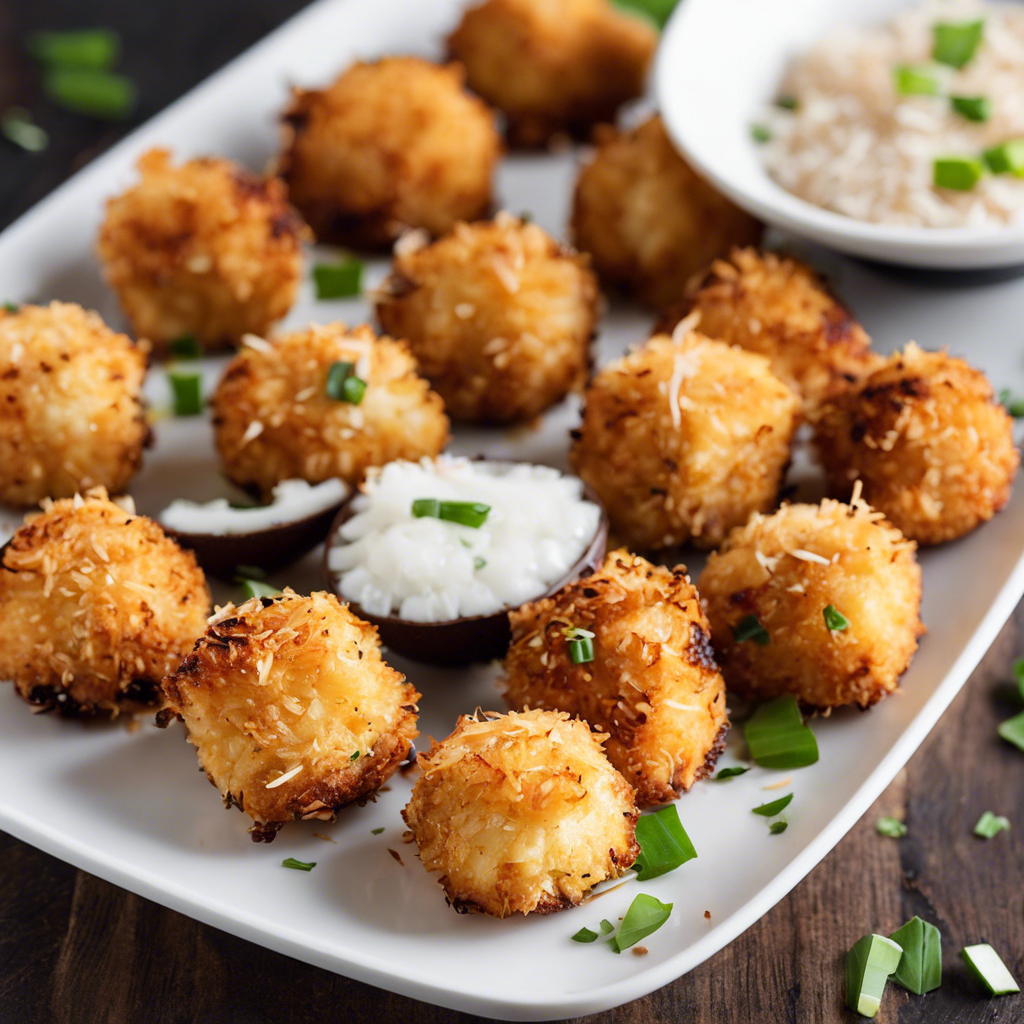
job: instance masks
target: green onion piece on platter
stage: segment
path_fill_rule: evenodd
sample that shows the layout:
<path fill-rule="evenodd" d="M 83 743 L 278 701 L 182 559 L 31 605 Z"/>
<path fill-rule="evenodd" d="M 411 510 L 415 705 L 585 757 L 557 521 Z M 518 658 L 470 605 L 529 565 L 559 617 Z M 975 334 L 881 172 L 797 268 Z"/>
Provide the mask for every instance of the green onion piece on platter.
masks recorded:
<path fill-rule="evenodd" d="M 27 49 L 31 56 L 41 63 L 55 67 L 85 69 L 96 71 L 109 70 L 117 60 L 120 52 L 120 39 L 118 33 L 109 29 L 88 29 L 67 31 L 44 31 L 32 33 L 27 40 Z"/>
<path fill-rule="evenodd" d="M 932 55 L 935 61 L 959 69 L 971 60 L 982 40 L 984 28 L 984 18 L 972 21 L 952 23 L 948 22 L 938 22 L 933 27 L 933 50 Z"/>
<path fill-rule="evenodd" d="M 699 856 L 681 823 L 675 805 L 671 805 L 655 813 L 643 815 L 637 820 L 636 837 L 642 851 L 633 866 L 639 881 L 646 881 L 671 871 Z"/>
<path fill-rule="evenodd" d="M 982 96 L 971 97 L 967 96 L 950 96 L 950 105 L 953 110 L 969 121 L 981 123 L 990 120 L 992 113 L 992 102 L 988 97 Z"/>
<path fill-rule="evenodd" d="M 933 166 L 933 180 L 936 187 L 959 191 L 969 191 L 975 186 L 984 174 L 985 167 L 982 161 L 973 157 L 950 156 L 935 159 Z"/>
<path fill-rule="evenodd" d="M 750 126 L 750 135 L 752 140 L 760 144 L 766 143 L 771 140 L 772 134 L 769 128 L 760 124 L 755 124 Z"/>
<path fill-rule="evenodd" d="M 743 726 L 743 733 L 753 761 L 764 767 L 789 769 L 806 766 L 817 762 L 819 755 L 816 739 L 811 729 L 804 723 L 794 696 L 786 695 L 761 705 Z"/>
<path fill-rule="evenodd" d="M 788 826 L 788 822 L 784 819 L 780 819 L 771 823 L 769 827 L 769 832 L 773 835 L 780 834 L 786 830 Z"/>
<path fill-rule="evenodd" d="M 361 293 L 364 264 L 357 259 L 349 259 L 335 264 L 319 264 L 314 267 L 313 274 L 317 300 L 330 300 L 357 296 Z"/>
<path fill-rule="evenodd" d="M 305 862 L 289 857 L 282 861 L 282 866 L 291 869 L 305 871 L 310 871 L 316 866 L 316 862 Z"/>
<path fill-rule="evenodd" d="M 1024 712 L 1023 712 L 1001 723 L 998 729 L 998 735 L 1005 740 L 1024 751 Z"/>
<path fill-rule="evenodd" d="M 911 66 L 898 66 L 893 70 L 896 92 L 902 96 L 922 95 L 933 96 L 938 95 L 940 90 L 940 84 L 938 79 L 930 69 Z"/>
<path fill-rule="evenodd" d="M 897 969 L 904 951 L 897 942 L 878 934 L 870 934 L 860 938 L 846 956 L 846 966 L 847 1004 L 851 1010 L 865 1017 L 873 1018 L 878 1011 L 888 977 Z"/>
<path fill-rule="evenodd" d="M 137 95 L 134 83 L 125 76 L 104 71 L 84 70 L 71 68 L 55 67 L 47 71 L 43 80 L 44 93 L 57 105 L 72 112 L 104 120 L 121 120 L 127 118 L 135 107 Z"/>
<path fill-rule="evenodd" d="M 1003 405 L 1009 415 L 1014 418 L 1020 418 L 1024 417 L 1024 399 L 1014 397 L 1013 393 L 1008 389 L 1004 389 L 999 392 L 998 398 L 999 402 Z M 1022 688 L 1021 692 L 1024 694 L 1024 672 L 1018 671 L 1016 667 L 1018 664 L 1024 666 L 1024 659 L 1019 659 L 1015 664 L 1015 674 Z"/>
<path fill-rule="evenodd" d="M 752 809 L 752 813 L 767 817 L 773 817 L 778 814 L 790 804 L 793 798 L 794 794 L 790 793 L 785 796 L 773 801 L 758 806 Z"/>
<path fill-rule="evenodd" d="M 170 351 L 176 358 L 184 360 L 193 360 L 201 358 L 204 354 L 202 345 L 192 334 L 187 333 L 174 338 L 169 345 Z"/>
<path fill-rule="evenodd" d="M 714 776 L 712 781 L 726 780 L 730 778 L 739 776 L 749 771 L 749 767 L 741 766 L 723 768 Z"/>
<path fill-rule="evenodd" d="M 587 927 L 583 927 L 571 937 L 572 941 L 580 943 L 592 943 L 598 939 L 598 934 Z"/>
<path fill-rule="evenodd" d="M 902 948 L 903 954 L 892 977 L 893 981 L 913 993 L 920 995 L 940 987 L 942 978 L 941 947 L 941 938 L 938 928 L 915 916 L 889 937 Z"/>
<path fill-rule="evenodd" d="M 618 932 L 609 943 L 618 954 L 629 948 L 657 930 L 667 921 L 674 904 L 664 904 L 651 895 L 641 893 L 635 897 L 622 921 Z"/>
<path fill-rule="evenodd" d="M 173 402 L 174 414 L 181 417 L 192 416 L 201 414 L 203 408 L 202 381 L 201 375 L 194 373 L 185 374 L 172 372 L 168 375 L 173 393 Z"/>
<path fill-rule="evenodd" d="M 1019 986 L 995 950 L 988 944 L 978 944 L 964 947 L 961 956 L 971 971 L 993 996 L 1016 993 L 1020 991 Z"/>
<path fill-rule="evenodd" d="M 982 155 L 985 163 L 993 174 L 1009 173 L 1018 177 L 1024 177 L 1024 139 L 1013 139 L 985 150 Z"/>

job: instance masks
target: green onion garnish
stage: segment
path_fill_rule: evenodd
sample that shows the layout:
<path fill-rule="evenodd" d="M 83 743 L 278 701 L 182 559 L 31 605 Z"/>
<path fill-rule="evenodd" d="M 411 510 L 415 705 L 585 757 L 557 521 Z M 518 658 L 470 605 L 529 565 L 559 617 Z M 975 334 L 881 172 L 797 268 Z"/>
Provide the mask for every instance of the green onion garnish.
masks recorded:
<path fill-rule="evenodd" d="M 11 313 L 17 313 L 21 307 L 18 304 L 11 302 L 3 302 L 3 308 L 6 312 Z"/>
<path fill-rule="evenodd" d="M 830 631 L 842 631 L 848 629 L 850 624 L 843 614 L 838 611 L 833 604 L 829 604 L 823 610 L 823 615 L 826 627 Z"/>
<path fill-rule="evenodd" d="M 744 617 L 733 627 L 733 637 L 736 642 L 744 642 L 752 639 L 756 644 L 763 646 L 770 644 L 770 637 L 756 615 L 751 614 Z"/>
<path fill-rule="evenodd" d="M 336 401 L 344 402 L 358 406 L 364 398 L 367 386 L 366 382 L 355 375 L 355 364 L 347 361 L 335 361 L 328 370 L 326 386 L 326 392 L 328 397 Z"/>
<path fill-rule="evenodd" d="M 676 805 L 671 805 L 655 813 L 643 815 L 637 820 L 636 837 L 642 851 L 633 866 L 639 881 L 646 881 L 676 869 L 688 861 L 697 857 L 697 853 L 680 821 Z"/>
<path fill-rule="evenodd" d="M 933 166 L 933 180 L 936 187 L 960 191 L 968 191 L 974 187 L 984 174 L 984 165 L 981 160 L 971 157 L 950 156 L 935 159 Z"/>
<path fill-rule="evenodd" d="M 1018 687 L 1019 694 L 1022 700 L 1024 700 L 1024 658 L 1019 658 L 1014 661 L 1013 670 Z"/>
<path fill-rule="evenodd" d="M 882 817 L 876 820 L 875 827 L 876 831 L 881 835 L 893 838 L 901 838 L 907 835 L 908 829 L 905 823 L 894 817 Z"/>
<path fill-rule="evenodd" d="M 981 154 L 987 166 L 994 174 L 1009 173 L 1019 177 L 1024 177 L 1024 139 L 1013 139 L 986 150 Z"/>
<path fill-rule="evenodd" d="M 382 834 L 385 830 L 385 827 L 378 827 L 371 830 L 371 834 L 376 835 Z"/>
<path fill-rule="evenodd" d="M 770 834 L 775 835 L 784 832 L 788 826 L 788 822 L 784 819 L 780 819 L 770 824 L 769 829 Z"/>
<path fill-rule="evenodd" d="M 628 11 L 642 15 L 650 20 L 660 29 L 664 27 L 678 2 L 678 0 L 612 0 L 615 5 Z"/>
<path fill-rule="evenodd" d="M 130 115 L 136 104 L 136 88 L 133 82 L 125 76 L 104 71 L 82 70 L 69 68 L 53 67 L 44 76 L 43 85 L 45 93 L 54 103 L 72 112 L 106 120 L 122 120 Z"/>
<path fill-rule="evenodd" d="M 289 857 L 282 861 L 282 866 L 288 868 L 305 871 L 311 871 L 316 866 L 316 862 L 305 862 Z"/>
<path fill-rule="evenodd" d="M 752 813 L 768 817 L 773 817 L 778 814 L 790 804 L 793 798 L 794 794 L 790 793 L 785 796 L 778 799 L 758 806 L 752 809 Z"/>
<path fill-rule="evenodd" d="M 881 935 L 872 934 L 861 937 L 846 956 L 847 1005 L 855 1012 L 867 1017 L 874 1017 L 878 1011 L 887 979 L 898 967 L 903 951 L 898 943 Z"/>
<path fill-rule="evenodd" d="M 592 943 L 598 939 L 599 934 L 585 927 L 570 937 L 572 941 L 580 943 Z"/>
<path fill-rule="evenodd" d="M 958 69 L 963 67 L 974 55 L 982 39 L 984 24 L 983 18 L 974 21 L 957 23 L 939 22 L 933 26 L 933 58 L 938 62 Z"/>
<path fill-rule="evenodd" d="M 659 929 L 669 917 L 674 904 L 664 904 L 651 895 L 641 893 L 635 897 L 625 915 L 617 933 L 609 943 L 616 953 L 620 953 L 636 944 L 641 940 Z"/>
<path fill-rule="evenodd" d="M 601 930 L 602 935 L 607 935 L 614 931 L 614 927 L 611 922 L 606 919 L 602 919 L 599 926 Z"/>
<path fill-rule="evenodd" d="M 1018 747 L 1019 749 L 1024 750 L 1024 712 L 1023 712 L 1001 723 L 997 730 L 1000 737 Z"/>
<path fill-rule="evenodd" d="M 749 767 L 729 767 L 721 769 L 714 777 L 713 781 L 723 780 L 742 775 L 749 771 Z"/>
<path fill-rule="evenodd" d="M 474 570 L 478 571 L 484 568 L 487 564 L 487 560 L 480 556 L 476 556 L 474 559 Z"/>
<path fill-rule="evenodd" d="M 280 596 L 282 592 L 278 589 L 266 583 L 256 580 L 244 578 L 238 578 L 247 599 Z"/>
<path fill-rule="evenodd" d="M 895 67 L 893 71 L 895 88 L 898 94 L 903 96 L 918 95 L 939 95 L 940 85 L 938 78 L 927 68 L 921 68 L 903 65 Z"/>
<path fill-rule="evenodd" d="M 750 134 L 753 141 L 762 144 L 771 140 L 772 136 L 770 129 L 763 125 L 759 124 L 755 124 L 750 126 Z"/>
<path fill-rule="evenodd" d="M 203 410 L 202 379 L 201 374 L 195 373 L 186 374 L 173 372 L 168 375 L 174 398 L 174 415 L 179 416 L 190 416 L 199 415 Z"/>
<path fill-rule="evenodd" d="M 819 757 L 817 742 L 811 729 L 804 723 L 794 696 L 786 695 L 761 705 L 743 726 L 743 733 L 752 758 L 758 764 L 765 767 L 787 769 L 800 767 L 816 763 Z"/>
<path fill-rule="evenodd" d="M 779 108 L 793 111 L 797 109 L 799 104 L 797 97 L 790 95 L 780 95 L 775 98 L 774 105 Z"/>
<path fill-rule="evenodd" d="M 472 528 L 479 528 L 484 524 L 491 509 L 488 505 L 477 502 L 464 502 L 448 501 L 431 498 L 415 499 L 412 504 L 412 515 L 417 518 L 430 517 L 453 522 Z"/>
<path fill-rule="evenodd" d="M 1014 418 L 1020 418 L 1024 417 L 1024 399 L 1014 397 L 1012 393 L 1009 389 L 1004 389 L 999 392 L 998 401 L 1005 407 L 1008 414 Z M 1018 673 L 1018 681 L 1021 682 L 1022 676 Z M 1020 659 L 1019 664 L 1024 664 L 1024 659 Z"/>
<path fill-rule="evenodd" d="M 974 835 L 989 840 L 1002 831 L 1011 829 L 1010 822 L 1006 817 L 996 815 L 990 811 L 985 811 L 980 818 L 973 830 Z"/>
<path fill-rule="evenodd" d="M 204 354 L 202 345 L 192 334 L 187 333 L 175 338 L 170 342 L 169 348 L 172 355 L 183 360 L 193 360 L 201 358 Z"/>
<path fill-rule="evenodd" d="M 1019 987 L 1000 957 L 989 944 L 979 944 L 964 947 L 961 956 L 975 975 L 985 986 L 992 995 L 1002 995 L 1020 992 Z"/>
<path fill-rule="evenodd" d="M 359 759 L 360 755 L 360 751 L 356 750 L 351 754 L 349 758 L 350 762 L 353 762 Z"/>
<path fill-rule="evenodd" d="M 569 641 L 568 648 L 571 661 L 577 665 L 592 662 L 595 656 L 594 652 L 593 641 L 588 638 L 582 638 Z"/>
<path fill-rule="evenodd" d="M 966 119 L 975 122 L 985 122 L 990 119 L 992 112 L 992 102 L 988 97 L 982 96 L 971 97 L 963 96 L 950 96 L 951 108 Z"/>
<path fill-rule="evenodd" d="M 903 954 L 891 979 L 914 994 L 921 995 L 940 987 L 942 978 L 941 949 L 941 935 L 935 926 L 915 916 L 889 937 L 903 949 Z"/>
<path fill-rule="evenodd" d="M 38 152 L 43 150 L 49 145 L 49 137 L 45 130 L 34 123 L 30 113 L 22 107 L 10 107 L 0 115 L 0 133 L 13 144 L 28 152 Z"/>
<path fill-rule="evenodd" d="M 120 51 L 120 39 L 117 33 L 108 29 L 90 29 L 86 30 L 34 32 L 27 39 L 27 49 L 31 56 L 42 63 L 58 67 L 97 70 L 107 70 L 116 62 Z"/>
<path fill-rule="evenodd" d="M 363 262 L 355 259 L 349 259 L 335 264 L 317 264 L 313 270 L 317 300 L 328 300 L 358 296 L 361 292 L 362 284 Z"/>

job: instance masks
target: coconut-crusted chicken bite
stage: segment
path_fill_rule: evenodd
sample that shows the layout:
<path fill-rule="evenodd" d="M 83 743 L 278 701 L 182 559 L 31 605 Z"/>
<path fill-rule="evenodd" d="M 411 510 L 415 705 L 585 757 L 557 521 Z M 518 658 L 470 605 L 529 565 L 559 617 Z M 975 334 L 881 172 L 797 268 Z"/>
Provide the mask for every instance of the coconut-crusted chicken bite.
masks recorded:
<path fill-rule="evenodd" d="M 707 272 L 691 281 L 687 295 L 655 329 L 671 331 L 681 318 L 699 312 L 699 329 L 708 336 L 768 357 L 777 376 L 800 394 L 809 412 L 824 399 L 848 389 L 877 367 L 883 359 L 870 350 L 870 337 L 845 306 L 831 293 L 821 278 L 808 266 L 784 255 L 749 248 L 733 250 L 729 257 L 715 260 Z"/>
<path fill-rule="evenodd" d="M 670 570 L 621 549 L 609 554 L 600 569 L 563 587 L 559 592 L 511 612 L 512 643 L 504 664 L 505 697 L 511 706 L 563 711 L 586 720 L 593 730 L 610 734 L 604 747 L 610 761 L 636 789 L 638 806 L 670 801 L 712 771 L 728 732 L 725 687 L 713 657 L 709 624 L 683 565 Z M 573 650 L 581 638 L 590 639 L 589 647 Z"/>
<path fill-rule="evenodd" d="M 203 770 L 222 795 L 226 806 L 235 805 L 257 822 L 250 830 L 253 840 L 269 842 L 286 822 L 302 819 L 333 820 L 340 808 L 369 800 L 408 755 L 416 732 L 418 694 L 401 674 L 382 661 L 376 629 L 356 617 L 332 595 L 320 592 L 304 598 L 287 589 L 280 597 L 253 598 L 239 607 L 230 604 L 218 610 L 194 649 L 165 684 L 168 706 L 162 714 L 162 725 L 176 714 L 184 723 Z"/>
<path fill-rule="evenodd" d="M 200 158 L 173 165 L 169 151 L 154 148 L 138 160 L 139 183 L 109 201 L 96 246 L 107 282 L 116 294 L 135 334 L 151 341 L 159 352 L 166 352 L 171 342 L 188 334 L 209 349 L 233 348 L 246 333 L 264 334 L 292 308 L 302 274 L 302 242 L 308 238 L 308 230 L 288 203 L 286 189 L 280 180 L 258 176 L 225 159 Z"/>
<path fill-rule="evenodd" d="M 543 145 L 559 132 L 585 137 L 595 123 L 613 121 L 620 105 L 642 94 L 647 71 L 657 44 L 657 33 L 647 21 L 615 8 L 608 0 L 487 0 L 468 9 L 448 41 L 451 54 L 465 66 L 469 87 L 505 114 L 509 142 L 523 146 Z"/>
<path fill-rule="evenodd" d="M 384 330 L 407 339 L 423 373 L 440 393 L 453 419 L 499 424 L 531 418 L 583 385 L 589 367 L 589 349 L 598 316 L 599 291 L 586 258 L 559 244 L 538 226 L 501 213 L 492 221 L 461 223 L 434 244 L 398 246 L 391 274 L 378 294 L 377 313 Z"/>
<path fill-rule="evenodd" d="M 149 438 L 141 392 L 146 366 L 146 354 L 125 336 L 109 329 L 98 315 L 75 304 L 54 302 L 46 306 L 24 305 L 14 310 L 0 308 L 0 500 L 16 506 L 30 506 L 46 498 L 64 498 L 97 485 L 119 491 L 142 465 L 142 450 Z"/>
<path fill-rule="evenodd" d="M 449 425 L 442 400 L 416 372 L 416 364 L 404 343 L 378 336 L 366 325 L 351 329 L 335 322 L 280 335 L 268 341 L 253 336 L 227 366 L 211 400 L 216 442 L 227 476 L 240 486 L 269 499 L 274 486 L 284 480 L 300 478 L 314 484 L 335 477 L 352 484 L 360 482 L 368 469 L 395 460 L 437 455 L 449 441 Z"/>
<path fill-rule="evenodd" d="M 825 709 L 853 703 L 866 708 L 896 689 L 900 676 L 908 667 L 924 629 L 920 621 L 921 575 L 913 543 L 856 495 L 850 505 L 827 499 L 819 505 L 799 504 L 785 506 L 772 515 L 754 515 L 747 525 L 732 532 L 719 552 L 711 554 L 697 584 L 710 621 L 715 652 L 729 690 L 750 698 L 765 699 L 793 693 L 804 706 Z"/>
<path fill-rule="evenodd" d="M 586 389 L 582 426 L 575 433 L 570 463 L 601 500 L 616 535 L 630 547 L 649 550 L 689 543 L 712 548 L 754 511 L 765 511 L 775 504 L 790 457 L 791 441 L 799 419 L 799 398 L 772 373 L 766 358 L 707 338 L 682 326 L 674 336 L 655 336 L 637 350 L 605 366 Z"/>
<path fill-rule="evenodd" d="M 611 766 L 600 745 L 605 736 L 593 733 L 586 723 L 559 712 L 535 710 L 504 715 L 461 716 L 452 734 L 417 759 L 422 771 L 403 814 L 418 846 L 420 859 L 428 871 L 437 872 L 449 903 L 460 913 L 477 911 L 501 918 L 517 913 L 549 913 L 575 906 L 592 887 L 629 869 L 640 852 L 634 833 L 638 814 L 630 784 Z"/>
<path fill-rule="evenodd" d="M 154 521 L 133 513 L 127 498 L 117 505 L 100 488 L 85 495 L 46 504 L 43 512 L 29 516 L 2 551 L 0 574 L 0 679 L 12 679 L 19 694 L 31 704 L 70 716 L 142 711 L 162 702 L 161 681 L 174 670 L 205 628 L 210 602 L 206 581 L 192 554 L 179 548 Z"/>
<path fill-rule="evenodd" d="M 860 483 L 865 500 L 881 511 L 909 538 L 923 545 L 939 544 L 962 536 L 990 519 L 1007 504 L 1019 462 L 1010 416 L 996 399 L 986 375 L 944 352 L 927 352 L 911 342 L 902 353 L 895 353 L 859 385 L 826 403 L 815 420 L 815 444 L 834 496 L 844 498 Z"/>
<path fill-rule="evenodd" d="M 415 57 L 389 57 L 374 63 L 356 63 L 324 90 L 295 90 L 284 120 L 286 138 L 279 168 L 289 187 L 289 193 L 320 241 L 372 249 L 387 248 L 408 228 L 421 228 L 434 235 L 442 234 L 458 221 L 486 215 L 491 203 L 493 174 L 502 150 L 492 113 L 484 103 L 464 90 L 462 69 L 457 65 L 440 66 Z"/>
<path fill-rule="evenodd" d="M 622 290 L 649 305 L 663 309 L 680 300 L 692 275 L 735 246 L 757 244 L 763 226 L 728 200 L 694 172 L 674 148 L 659 117 L 655 116 L 627 133 L 605 128 L 597 136 L 598 148 L 592 160 L 582 168 L 576 184 L 572 222 L 575 245 L 591 255 L 595 269 L 605 284 Z"/>

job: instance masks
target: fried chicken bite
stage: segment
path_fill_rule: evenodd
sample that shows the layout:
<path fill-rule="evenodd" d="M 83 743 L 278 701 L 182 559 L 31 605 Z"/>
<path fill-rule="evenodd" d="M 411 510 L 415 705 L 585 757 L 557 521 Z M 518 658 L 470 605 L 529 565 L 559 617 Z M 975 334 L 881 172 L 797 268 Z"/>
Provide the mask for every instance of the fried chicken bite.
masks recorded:
<path fill-rule="evenodd" d="M 110 330 L 98 315 L 75 304 L 54 302 L 46 306 L 24 305 L 15 310 L 0 309 L 0 501 L 17 506 L 29 506 L 47 498 L 64 498 L 97 485 L 119 491 L 142 465 L 142 450 L 149 437 L 141 391 L 146 368 L 146 354 L 124 335 Z"/>
<path fill-rule="evenodd" d="M 655 331 L 671 331 L 683 317 L 699 312 L 698 328 L 708 336 L 768 357 L 774 373 L 801 395 L 810 413 L 825 399 L 851 387 L 879 365 L 883 359 L 871 351 L 869 335 L 811 268 L 787 256 L 747 248 L 733 250 L 729 257 L 715 260 L 706 273 L 690 283 L 687 296 L 658 325 Z"/>
<path fill-rule="evenodd" d="M 751 513 L 774 506 L 790 459 L 791 443 L 799 418 L 799 398 L 773 374 L 765 358 L 691 332 L 684 334 L 684 324 L 674 337 L 656 335 L 637 350 L 605 366 L 586 389 L 582 426 L 575 432 L 570 461 L 576 473 L 594 490 L 608 513 L 614 533 L 629 546 L 644 550 L 659 549 L 689 542 L 701 547 L 717 546 L 731 528 L 745 522 Z"/>
<path fill-rule="evenodd" d="M 166 353 L 173 340 L 189 334 L 209 350 L 234 348 L 246 333 L 265 334 L 293 305 L 302 273 L 302 242 L 310 237 L 308 230 L 287 201 L 286 189 L 279 180 L 255 175 L 225 159 L 197 158 L 175 166 L 167 149 L 152 149 L 138 161 L 139 183 L 109 201 L 96 246 L 107 283 L 117 296 L 135 334 L 152 342 L 158 352 Z"/>
<path fill-rule="evenodd" d="M 449 441 L 449 425 L 441 399 L 416 372 L 416 365 L 405 344 L 386 337 L 377 337 L 367 325 L 351 329 L 337 322 L 279 335 L 270 341 L 252 337 L 227 366 L 211 399 L 216 442 L 226 473 L 236 484 L 269 500 L 274 486 L 283 480 L 300 478 L 314 484 L 337 476 L 352 485 L 361 481 L 367 469 L 395 460 L 437 455 Z M 333 368 L 340 363 L 366 388 L 339 392 L 330 381 Z"/>
<path fill-rule="evenodd" d="M 606 736 L 592 733 L 586 723 L 559 712 L 536 710 L 504 715 L 461 716 L 452 734 L 417 759 L 422 771 L 403 814 L 419 849 L 420 859 L 429 872 L 439 872 L 448 903 L 461 913 L 477 911 L 501 918 L 517 913 L 550 913 L 575 906 L 592 887 L 629 869 L 640 852 L 635 836 L 637 811 L 631 787 L 609 762 L 600 745 Z"/>
<path fill-rule="evenodd" d="M 649 22 L 620 10 L 606 0 L 486 0 L 466 10 L 459 25 L 447 40 L 451 55 L 465 66 L 468 86 L 504 113 L 507 123 L 506 134 L 511 144 L 529 147 L 543 145 L 560 132 L 584 138 L 596 123 L 614 121 L 619 106 L 643 93 L 646 75 L 659 37 Z"/>
<path fill-rule="evenodd" d="M 562 711 L 584 718 L 595 731 L 610 733 L 605 748 L 608 758 L 636 790 L 637 804 L 642 807 L 671 800 L 711 773 L 729 730 L 724 683 L 713 658 L 708 621 L 683 565 L 670 570 L 621 549 L 610 553 L 601 567 L 592 574 L 569 583 L 554 595 L 525 605 L 510 614 L 512 642 L 504 664 L 505 697 L 510 706 Z M 593 660 L 577 662 L 572 657 L 573 637 L 592 635 Z"/>
<path fill-rule="evenodd" d="M 503 423 L 532 418 L 582 385 L 588 371 L 590 346 L 598 315 L 599 290 L 586 258 L 560 245 L 539 227 L 503 213 L 491 221 L 460 225 L 431 245 L 398 247 L 391 274 L 378 294 L 377 313 L 384 330 L 407 339 L 422 371 L 441 395 L 451 416 L 461 421 Z"/>
<path fill-rule="evenodd" d="M 825 709 L 854 703 L 865 709 L 893 691 L 910 663 L 924 629 L 920 622 L 921 574 L 913 543 L 856 495 L 850 505 L 827 499 L 819 505 L 797 504 L 783 507 L 772 515 L 754 515 L 746 526 L 733 530 L 720 551 L 711 554 L 697 584 L 710 621 L 714 647 L 728 690 L 760 700 L 793 693 L 806 706 Z"/>
<path fill-rule="evenodd" d="M 182 665 L 165 683 L 168 704 L 160 725 L 177 715 L 184 723 L 203 770 L 220 792 L 227 808 L 233 804 L 257 822 L 249 831 L 254 841 L 270 842 L 287 821 L 303 819 L 332 820 L 344 806 L 369 801 L 407 756 L 416 732 L 418 694 L 402 675 L 382 660 L 376 629 L 353 615 L 334 595 L 320 592 L 304 598 L 287 589 L 280 597 L 253 598 L 242 605 L 221 608 Z"/>
<path fill-rule="evenodd" d="M 572 221 L 573 239 L 578 248 L 590 254 L 597 273 L 605 284 L 622 290 L 649 305 L 663 309 L 680 300 L 692 275 L 735 246 L 757 244 L 763 225 L 729 201 L 693 171 L 674 148 L 658 115 L 625 133 L 608 128 L 597 135 L 598 148 L 591 162 L 581 169 L 576 185 Z"/>
<path fill-rule="evenodd" d="M 858 481 L 862 484 L 864 499 L 887 516 L 909 538 L 923 545 L 939 544 L 963 536 L 990 519 L 1007 504 L 1019 460 L 1009 415 L 995 399 L 991 385 L 983 373 L 944 352 L 928 352 L 910 342 L 902 353 L 895 353 L 857 387 L 838 395 L 825 404 L 815 422 L 815 444 L 834 496 L 847 498 Z"/>
<path fill-rule="evenodd" d="M 324 90 L 295 90 L 284 119 L 285 143 L 279 166 L 293 199 L 320 241 L 371 249 L 388 248 L 407 228 L 421 228 L 433 235 L 441 235 L 459 221 L 485 216 L 491 203 L 493 173 L 503 149 L 490 109 L 463 89 L 463 70 L 457 65 L 439 66 L 416 57 L 389 57 L 374 63 L 356 63 Z"/>
<path fill-rule="evenodd" d="M 161 680 L 174 670 L 205 628 L 210 601 L 205 579 L 192 553 L 179 548 L 156 523 L 126 507 L 109 500 L 101 488 L 86 495 L 45 504 L 43 513 L 31 514 L 2 551 L 0 578 L 0 679 L 12 679 L 19 694 L 35 707 L 73 716 L 141 711 L 161 703 Z"/>

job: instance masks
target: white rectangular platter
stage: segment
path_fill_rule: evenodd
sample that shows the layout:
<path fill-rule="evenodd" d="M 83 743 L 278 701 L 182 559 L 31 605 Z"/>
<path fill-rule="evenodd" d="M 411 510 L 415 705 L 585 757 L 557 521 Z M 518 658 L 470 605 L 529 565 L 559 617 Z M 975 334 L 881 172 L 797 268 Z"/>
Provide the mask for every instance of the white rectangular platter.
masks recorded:
<path fill-rule="evenodd" d="M 283 953 L 406 995 L 493 1018 L 541 1021 L 600 1011 L 641 996 L 679 977 L 729 942 L 775 904 L 837 843 L 914 751 L 970 674 L 1024 590 L 1024 488 L 994 521 L 963 541 L 923 554 L 925 639 L 899 694 L 867 713 L 840 713 L 814 723 L 821 750 L 820 763 L 794 773 L 788 831 L 775 837 L 750 809 L 767 799 L 761 788 L 785 776 L 758 768 L 727 784 L 702 783 L 677 806 L 700 857 L 642 888 L 676 907 L 667 924 L 647 941 L 648 956 L 615 956 L 603 947 L 570 942 L 578 928 L 621 916 L 641 887 L 632 881 L 588 907 L 544 918 L 504 920 L 455 914 L 402 838 L 401 814 L 413 780 L 397 775 L 375 805 L 349 810 L 333 827 L 318 823 L 290 825 L 270 847 L 251 843 L 242 814 L 223 810 L 177 726 L 161 733 L 148 724 L 132 733 L 118 723 L 85 725 L 31 714 L 6 685 L 0 695 L 0 827 L 31 844 L 153 900 Z M 443 35 L 458 20 L 458 0 L 321 0 L 85 170 L 0 236 L 0 300 L 77 300 L 120 322 L 91 252 L 103 200 L 132 181 L 131 163 L 149 145 L 170 145 L 179 155 L 224 154 L 260 169 L 278 144 L 275 121 L 291 84 L 322 84 L 355 58 L 407 52 L 438 56 Z M 1021 317 L 1024 279 L 919 279 L 811 251 L 885 352 L 914 338 L 927 347 L 947 347 L 985 369 L 998 387 L 1024 388 Z M 157 421 L 157 445 L 130 489 L 143 512 L 155 513 L 174 496 L 211 499 L 220 487 L 209 424 L 201 419 Z M 563 237 L 578 153 L 510 157 L 500 170 L 500 202 Z M 394 658 L 423 694 L 421 732 L 441 738 L 463 711 L 501 707 L 494 667 L 443 673 Z M 536 431 L 456 431 L 455 452 L 499 455 L 563 466 L 578 407 L 572 399 L 550 413 Z M 604 363 L 645 338 L 651 318 L 642 311 L 614 305 L 602 324 L 597 357 Z M 362 300 L 316 304 L 308 285 L 287 325 L 335 319 L 360 322 L 371 314 Z M 274 579 L 306 592 L 321 586 L 316 555 Z M 793 476 L 805 494 L 815 492 L 814 468 L 798 457 Z M 167 403 L 166 380 L 156 369 L 147 388 L 156 407 Z M 318 862 L 309 874 L 280 868 L 287 856 Z M 722 765 L 743 755 L 737 729 Z M 386 265 L 378 260 L 368 269 L 370 286 L 382 279 Z M 211 388 L 223 361 L 206 365 Z"/>

